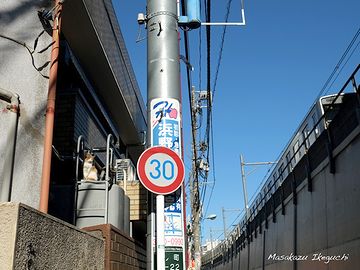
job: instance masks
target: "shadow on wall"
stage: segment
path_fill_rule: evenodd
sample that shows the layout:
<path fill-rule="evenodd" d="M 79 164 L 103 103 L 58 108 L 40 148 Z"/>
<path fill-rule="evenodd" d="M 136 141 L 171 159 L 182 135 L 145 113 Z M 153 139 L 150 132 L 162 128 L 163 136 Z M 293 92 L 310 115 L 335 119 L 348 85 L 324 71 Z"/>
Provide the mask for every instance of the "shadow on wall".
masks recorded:
<path fill-rule="evenodd" d="M 0 46 L 1 56 L 0 58 L 2 63 L 9 63 L 10 61 L 14 61 L 14 55 L 21 47 L 28 52 L 29 58 L 24 59 L 24 63 L 28 63 L 29 59 L 33 67 L 40 73 L 42 77 L 47 78 L 47 72 L 45 68 L 49 66 L 49 61 L 41 60 L 44 58 L 41 54 L 48 52 L 52 44 L 51 39 L 52 31 L 52 27 L 49 20 L 45 19 L 40 16 L 41 11 L 45 10 L 47 11 L 51 10 L 52 1 L 47 0 L 45 1 L 21 1 L 11 1 L 11 3 L 17 3 L 17 5 L 13 5 L 7 4 L 7 8 L 5 4 L 0 3 Z"/>
<path fill-rule="evenodd" d="M 49 0 L 36 1 L 28 0 L 26 1 L 10 1 L 11 4 L 16 4 L 14 5 L 7 5 L 10 7 L 6 8 L 1 8 L 1 6 L 5 6 L 5 4 L 0 4 L 0 24 L 2 27 L 2 29 L 7 29 L 5 28 L 11 26 L 11 24 L 15 23 L 19 20 L 21 21 L 22 16 L 29 12 L 32 12 L 32 10 L 38 10 L 51 8 L 52 4 L 53 6 L 53 1 Z"/>

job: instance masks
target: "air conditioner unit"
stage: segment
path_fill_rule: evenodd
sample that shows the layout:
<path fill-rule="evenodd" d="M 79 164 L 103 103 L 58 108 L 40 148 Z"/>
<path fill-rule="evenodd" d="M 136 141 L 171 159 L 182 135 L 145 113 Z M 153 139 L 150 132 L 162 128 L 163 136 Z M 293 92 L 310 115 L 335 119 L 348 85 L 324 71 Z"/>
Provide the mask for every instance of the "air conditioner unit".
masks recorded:
<path fill-rule="evenodd" d="M 132 181 L 137 180 L 136 177 L 136 169 L 134 165 L 130 159 L 117 159 L 116 162 L 116 181 Z"/>

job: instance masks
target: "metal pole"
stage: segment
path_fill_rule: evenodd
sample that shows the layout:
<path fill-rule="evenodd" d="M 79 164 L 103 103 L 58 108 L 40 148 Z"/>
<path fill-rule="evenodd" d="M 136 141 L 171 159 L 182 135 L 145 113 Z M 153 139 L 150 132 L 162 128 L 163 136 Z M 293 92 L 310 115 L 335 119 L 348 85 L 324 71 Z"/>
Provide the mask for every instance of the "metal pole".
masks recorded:
<path fill-rule="evenodd" d="M 213 267 L 213 241 L 212 232 L 212 228 L 210 228 L 210 234 L 211 248 L 211 270 Z"/>
<path fill-rule="evenodd" d="M 107 138 L 106 155 L 106 162 L 105 173 L 106 171 L 105 178 L 105 213 L 104 217 L 105 221 L 105 224 L 108 224 L 108 217 L 109 199 L 109 184 L 110 178 L 109 174 L 110 166 L 111 165 L 113 164 L 110 164 L 110 147 L 112 142 L 113 144 L 113 138 L 112 134 L 109 134 Z"/>
<path fill-rule="evenodd" d="M 157 195 L 156 198 L 156 219 L 157 239 L 157 268 L 158 270 L 165 269 L 165 245 L 164 224 L 164 196 L 162 195 Z"/>
<path fill-rule="evenodd" d="M 246 179 L 244 167 L 244 160 L 242 155 L 240 155 L 240 161 L 241 171 L 242 181 L 244 197 L 244 201 L 246 212 L 246 216 L 248 220 L 250 216 L 248 202 L 247 192 L 246 185 Z"/>
<path fill-rule="evenodd" d="M 266 165 L 277 164 L 277 162 L 259 162 L 245 163 L 242 155 L 240 155 L 240 162 L 241 170 L 242 182 L 244 194 L 244 201 L 246 212 L 246 216 L 248 220 L 250 218 L 250 214 L 249 210 L 247 193 L 246 182 L 246 178 L 244 166 L 251 166 Z"/>
<path fill-rule="evenodd" d="M 147 0 L 147 64 L 148 74 L 147 79 L 148 93 L 148 101 L 147 105 L 148 111 L 148 125 L 149 143 L 152 147 L 155 141 L 154 138 L 159 134 L 153 134 L 152 114 L 156 112 L 159 117 L 157 122 L 160 123 L 167 112 L 166 103 L 174 103 L 181 104 L 180 78 L 179 55 L 178 30 L 177 0 Z M 165 269 L 164 208 L 164 196 L 157 194 L 156 203 L 156 236 L 157 240 L 156 244 L 157 248 L 157 269 L 161 270 Z M 154 231 L 151 227 L 148 239 L 148 247 L 152 247 L 152 243 Z M 148 217 L 148 224 L 152 226 L 154 217 L 151 213 Z M 148 269 L 153 269 L 153 264 L 150 260 L 148 264 Z M 147 253 L 151 260 L 153 260 L 152 254 Z M 181 141 L 178 149 L 182 148 Z M 181 132 L 181 123 L 178 131 Z M 158 146 L 164 144 L 157 142 Z M 157 102 L 156 105 L 151 102 Z M 162 105 L 157 107 L 158 103 Z M 180 116 L 182 112 L 178 112 Z"/>
<path fill-rule="evenodd" d="M 222 207 L 222 211 L 223 223 L 224 236 L 224 240 L 226 240 L 227 236 L 226 227 L 226 222 L 225 211 L 224 207 Z"/>

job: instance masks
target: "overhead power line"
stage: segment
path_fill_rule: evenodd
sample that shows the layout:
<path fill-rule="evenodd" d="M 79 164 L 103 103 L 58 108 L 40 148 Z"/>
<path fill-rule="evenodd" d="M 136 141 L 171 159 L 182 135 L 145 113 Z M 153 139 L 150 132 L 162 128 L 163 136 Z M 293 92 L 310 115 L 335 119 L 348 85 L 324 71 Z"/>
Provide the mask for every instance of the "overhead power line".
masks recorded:
<path fill-rule="evenodd" d="M 221 40 L 221 44 L 219 52 L 218 62 L 217 64 L 214 82 L 213 89 L 213 94 L 212 99 L 214 100 L 215 93 L 216 89 L 219 72 L 222 59 L 223 50 L 225 41 L 225 37 L 227 28 L 227 26 L 226 24 L 223 28 L 222 36 Z M 230 11 L 232 0 L 228 0 L 226 13 L 225 18 L 225 22 L 228 22 L 230 13 Z"/>
<path fill-rule="evenodd" d="M 317 97 L 318 100 L 324 93 L 330 83 L 337 72 L 339 69 L 339 74 L 343 68 L 344 67 L 340 68 L 342 63 L 346 58 L 346 57 L 351 49 L 355 43 L 360 34 L 360 27 L 359 27 L 353 38 L 343 54 L 332 72 L 322 88 L 319 93 Z M 337 75 L 334 80 L 335 81 L 338 76 L 338 75 Z M 345 66 L 347 62 L 347 60 L 344 65 Z M 356 47 L 358 46 L 357 44 Z"/>

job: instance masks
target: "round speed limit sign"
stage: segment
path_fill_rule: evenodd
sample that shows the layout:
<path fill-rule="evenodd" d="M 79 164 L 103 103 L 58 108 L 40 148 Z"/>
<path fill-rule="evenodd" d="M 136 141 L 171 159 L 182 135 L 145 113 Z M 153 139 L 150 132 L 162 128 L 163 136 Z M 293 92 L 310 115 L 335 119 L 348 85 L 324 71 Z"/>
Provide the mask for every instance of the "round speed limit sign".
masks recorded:
<path fill-rule="evenodd" d="M 142 184 L 150 191 L 156 194 L 160 194 L 164 195 L 169 194 L 175 192 L 179 188 L 183 181 L 184 177 L 184 164 L 178 154 L 172 150 L 166 147 L 160 146 L 156 146 L 147 149 L 143 152 L 138 161 L 137 166 L 137 170 L 139 178 Z"/>

